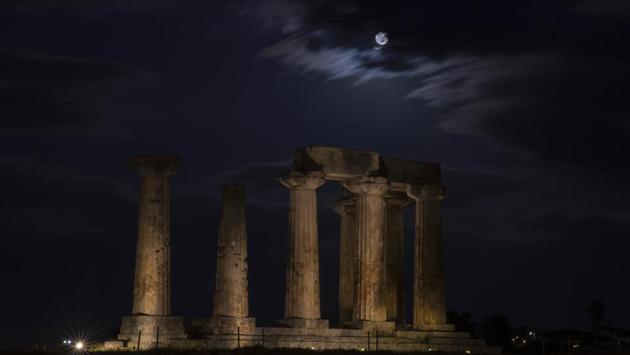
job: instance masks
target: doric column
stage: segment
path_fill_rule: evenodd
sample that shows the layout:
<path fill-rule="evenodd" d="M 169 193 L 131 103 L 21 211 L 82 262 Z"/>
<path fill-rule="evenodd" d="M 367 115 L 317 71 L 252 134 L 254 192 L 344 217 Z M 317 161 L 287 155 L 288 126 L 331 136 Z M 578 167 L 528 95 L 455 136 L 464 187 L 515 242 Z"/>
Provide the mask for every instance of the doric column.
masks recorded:
<path fill-rule="evenodd" d="M 355 198 L 347 198 L 333 203 L 333 208 L 340 216 L 340 254 L 339 277 L 339 325 L 341 326 L 352 320 L 354 305 L 356 285 L 355 281 L 356 271 L 355 272 L 356 264 L 357 240 L 355 230 L 355 214 L 356 210 L 355 205 L 356 201 Z"/>
<path fill-rule="evenodd" d="M 288 222 L 289 235 L 285 308 L 285 320 L 288 325 L 299 327 L 319 327 L 323 324 L 315 322 L 320 319 L 320 289 L 318 243 L 317 210 L 317 202 L 316 189 L 324 183 L 323 173 L 315 173 L 305 174 L 297 172 L 293 172 L 279 181 L 290 190 L 289 223 Z"/>
<path fill-rule="evenodd" d="M 214 308 L 213 317 L 248 317 L 248 303 L 247 250 L 245 199 L 245 186 L 236 184 L 223 185 L 222 215 L 219 230 L 217 246 L 217 257 L 216 284 L 213 304 Z"/>
<path fill-rule="evenodd" d="M 139 315 L 165 316 L 170 314 L 170 193 L 169 178 L 181 165 L 181 160 L 171 156 L 142 156 L 129 159 L 128 165 L 141 175 L 141 186 L 139 202 L 138 238 L 137 247 L 133 305 L 132 314 Z"/>
<path fill-rule="evenodd" d="M 390 189 L 386 179 L 379 177 L 364 177 L 345 182 L 344 186 L 356 195 L 356 220 L 355 225 L 357 241 L 356 292 L 353 315 L 353 321 L 358 327 L 365 328 L 373 327 L 370 323 L 386 321 L 384 259 L 385 234 L 384 236 L 385 204 L 382 196 Z"/>
<path fill-rule="evenodd" d="M 414 306 L 413 325 L 414 329 L 437 329 L 446 323 L 446 317 L 444 291 L 444 278 L 443 245 L 441 231 L 440 201 L 444 196 L 443 187 L 438 185 L 413 185 L 408 187 L 407 195 L 416 201 L 415 236 L 415 266 L 413 308 Z"/>
<path fill-rule="evenodd" d="M 405 302 L 404 279 L 404 227 L 403 208 L 409 204 L 409 199 L 404 193 L 396 192 L 389 192 L 384 197 L 386 204 L 385 235 L 385 292 L 387 320 L 396 322 L 399 326 L 405 324 Z"/>
<path fill-rule="evenodd" d="M 191 324 L 197 333 L 208 334 L 234 334 L 238 331 L 242 334 L 251 334 L 255 332 L 255 318 L 248 317 L 248 280 L 247 245 L 246 208 L 245 186 L 237 184 L 228 184 L 223 186 L 222 213 L 217 244 L 217 257 L 216 284 L 213 301 L 213 315 L 211 319 L 194 319 Z"/>

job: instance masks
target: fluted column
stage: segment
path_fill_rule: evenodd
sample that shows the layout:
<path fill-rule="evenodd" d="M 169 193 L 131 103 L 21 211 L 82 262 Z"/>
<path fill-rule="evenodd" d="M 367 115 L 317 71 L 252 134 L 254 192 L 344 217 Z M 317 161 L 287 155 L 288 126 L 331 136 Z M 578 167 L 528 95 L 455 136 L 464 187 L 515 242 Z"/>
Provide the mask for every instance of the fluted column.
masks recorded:
<path fill-rule="evenodd" d="M 289 236 L 285 309 L 285 320 L 318 320 L 320 316 L 320 288 L 318 242 L 317 211 L 317 202 L 316 189 L 324 183 L 323 174 L 319 173 L 306 174 L 294 172 L 286 177 L 280 179 L 281 183 L 290 190 L 289 222 Z M 314 327 L 314 323 L 295 321 L 286 324 L 301 327 Z"/>
<path fill-rule="evenodd" d="M 385 292 L 387 319 L 389 321 L 393 321 L 400 325 L 405 324 L 405 300 L 404 277 L 404 229 L 403 208 L 409 204 L 409 199 L 404 193 L 394 192 L 389 192 L 384 197 L 386 204 L 385 239 Z"/>
<path fill-rule="evenodd" d="M 139 315 L 166 316 L 170 314 L 170 190 L 169 179 L 181 165 L 181 160 L 175 157 L 167 156 L 142 156 L 133 158 L 128 161 L 128 166 L 141 175 L 141 185 L 139 203 L 138 237 L 132 314 Z"/>
<path fill-rule="evenodd" d="M 384 255 L 385 237 L 384 233 L 385 205 L 383 194 L 388 191 L 389 187 L 386 179 L 378 177 L 364 177 L 345 182 L 344 186 L 356 195 L 356 218 L 355 225 L 357 240 L 356 291 L 353 315 L 353 321 L 364 328 L 368 322 L 382 322 L 386 321 L 384 265 Z"/>
<path fill-rule="evenodd" d="M 214 309 L 214 317 L 248 317 L 248 297 L 246 216 L 245 205 L 245 186 L 236 184 L 227 184 L 223 188 L 222 214 L 217 245 L 217 259 L 216 282 L 213 305 Z"/>
<path fill-rule="evenodd" d="M 407 195 L 416 201 L 415 236 L 415 266 L 413 308 L 414 306 L 413 325 L 414 329 L 434 329 L 438 326 L 446 323 L 446 316 L 444 290 L 444 276 L 443 245 L 441 231 L 441 224 L 440 201 L 444 196 L 443 188 L 438 185 L 414 185 L 408 187 Z"/>
<path fill-rule="evenodd" d="M 356 210 L 355 206 L 356 200 L 353 198 L 347 198 L 333 203 L 333 208 L 340 216 L 340 254 L 339 277 L 339 325 L 341 326 L 345 323 L 351 321 L 353 312 L 356 289 L 355 277 L 356 275 L 356 263 L 357 241 L 355 230 L 355 214 Z"/>

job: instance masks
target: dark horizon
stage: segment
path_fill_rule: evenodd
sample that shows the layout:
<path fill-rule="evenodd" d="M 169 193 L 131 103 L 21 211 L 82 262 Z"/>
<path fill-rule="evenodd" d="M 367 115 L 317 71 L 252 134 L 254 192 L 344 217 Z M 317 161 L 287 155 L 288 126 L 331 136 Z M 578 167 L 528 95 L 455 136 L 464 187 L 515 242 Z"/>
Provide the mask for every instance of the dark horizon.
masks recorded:
<path fill-rule="evenodd" d="M 447 197 L 443 202 L 447 310 L 472 313 L 477 320 L 503 311 L 516 327 L 528 325 L 539 329 L 590 328 L 587 308 L 594 299 L 605 303 L 604 324 L 630 329 L 630 289 L 623 272 L 630 269 L 630 208 L 630 127 L 628 117 L 630 6 L 619 1 L 584 0 L 568 2 L 523 1 L 515 5 L 493 0 L 479 3 L 396 1 L 386 5 L 375 1 L 261 1 L 181 2 L 175 1 L 0 1 L 0 187 L 0 231 L 4 244 L 0 251 L 0 273 L 4 286 L 0 347 L 60 341 L 75 332 L 97 332 L 103 337 L 114 336 L 122 316 L 130 314 L 137 226 L 139 178 L 123 164 L 128 157 L 145 154 L 167 154 L 182 157 L 184 165 L 172 179 L 172 313 L 188 318 L 211 316 L 221 185 L 234 182 L 246 185 L 249 251 L 250 313 L 263 325 L 282 318 L 286 262 L 288 191 L 275 180 L 288 168 L 294 150 L 311 144 L 381 152 L 383 156 L 440 163 Z M 341 194 L 341 188 L 328 181 L 318 193 L 322 315 L 336 321 L 340 221 L 329 205 Z M 412 285 L 413 208 L 405 209 L 407 293 Z M 378 32 L 387 32 L 387 44 L 374 42 Z"/>

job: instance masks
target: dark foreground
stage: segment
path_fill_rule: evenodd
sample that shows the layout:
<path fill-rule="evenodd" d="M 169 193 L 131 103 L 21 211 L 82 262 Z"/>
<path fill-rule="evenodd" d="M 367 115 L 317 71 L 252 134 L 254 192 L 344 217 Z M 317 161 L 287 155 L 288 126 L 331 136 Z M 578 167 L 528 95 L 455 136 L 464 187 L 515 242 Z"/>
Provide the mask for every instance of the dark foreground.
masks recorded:
<path fill-rule="evenodd" d="M 171 350 L 167 349 L 142 351 L 142 355 L 256 355 L 260 354 L 265 355 L 299 355 L 303 354 L 322 355 L 348 355 L 353 354 L 376 353 L 376 351 L 342 350 L 325 350 L 319 351 L 300 349 L 286 349 L 254 347 L 229 350 Z M 24 355 L 29 354 L 38 355 L 49 355 L 53 354 L 57 355 L 86 355 L 96 353 L 105 353 L 108 355 L 129 355 L 137 352 L 132 351 L 80 352 L 65 350 L 57 351 L 17 351 L 1 352 L 2 354 L 13 355 Z M 630 354 L 630 352 L 599 352 L 577 351 L 569 353 L 547 353 L 548 355 L 557 354 L 590 355 L 613 355 Z M 402 352 L 380 351 L 378 353 L 408 355 L 426 355 L 430 353 L 426 352 Z M 437 352 L 437 355 L 464 355 L 461 353 L 453 353 Z M 524 353 L 518 353 L 521 355 L 529 355 Z"/>

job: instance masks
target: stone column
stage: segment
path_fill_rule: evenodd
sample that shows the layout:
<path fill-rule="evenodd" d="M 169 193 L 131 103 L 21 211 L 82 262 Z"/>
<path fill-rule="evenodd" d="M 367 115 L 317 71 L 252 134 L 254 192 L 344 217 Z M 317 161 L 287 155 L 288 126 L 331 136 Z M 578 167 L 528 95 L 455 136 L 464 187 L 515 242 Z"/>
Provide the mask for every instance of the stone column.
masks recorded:
<path fill-rule="evenodd" d="M 345 182 L 344 186 L 356 195 L 356 217 L 355 226 L 357 241 L 356 290 L 352 326 L 363 329 L 372 329 L 377 328 L 382 331 L 393 331 L 395 326 L 394 322 L 386 322 L 385 283 L 385 236 L 384 232 L 385 212 L 385 203 L 382 196 L 388 191 L 389 187 L 386 179 L 379 177 L 364 177 Z"/>
<path fill-rule="evenodd" d="M 385 236 L 386 240 L 385 245 L 385 291 L 387 320 L 396 322 L 397 325 L 405 325 L 405 300 L 404 277 L 404 227 L 403 208 L 409 204 L 409 199 L 404 193 L 396 192 L 388 192 L 384 198 L 386 203 Z"/>
<path fill-rule="evenodd" d="M 216 284 L 213 301 L 213 318 L 210 323 L 211 327 L 210 332 L 216 334 L 226 333 L 230 334 L 235 333 L 237 326 L 242 333 L 254 332 L 255 324 L 254 318 L 248 318 L 248 277 L 247 252 L 246 203 L 245 186 L 237 184 L 223 185 L 222 213 L 217 244 L 217 257 Z"/>
<path fill-rule="evenodd" d="M 340 254 L 339 277 L 339 325 L 342 326 L 346 323 L 352 321 L 352 317 L 356 290 L 355 276 L 357 244 L 355 229 L 355 216 L 356 209 L 355 205 L 356 201 L 354 198 L 347 198 L 333 203 L 333 208 L 340 216 Z"/>
<path fill-rule="evenodd" d="M 444 276 L 443 247 L 441 229 L 440 201 L 444 195 L 442 186 L 437 185 L 413 185 L 408 187 L 407 195 L 416 201 L 415 236 L 415 264 L 413 308 L 413 328 L 425 330 L 451 330 L 446 324 L 446 317 L 444 291 Z"/>
<path fill-rule="evenodd" d="M 325 182 L 323 173 L 308 173 L 293 172 L 279 181 L 290 190 L 288 254 L 287 269 L 287 276 L 284 324 L 295 327 L 306 328 L 320 328 L 328 326 L 328 321 L 320 319 L 320 289 L 317 214 L 317 202 L 316 189 Z"/>
<path fill-rule="evenodd" d="M 139 217 L 133 306 L 132 315 L 152 315 L 165 316 L 170 314 L 170 190 L 169 179 L 181 165 L 181 161 L 177 158 L 168 156 L 143 156 L 133 158 L 128 161 L 128 165 L 141 175 L 141 186 L 139 202 Z"/>
<path fill-rule="evenodd" d="M 141 175 L 141 186 L 139 200 L 139 210 L 138 235 L 133 299 L 132 316 L 123 318 L 119 338 L 127 340 L 137 338 L 138 331 L 142 331 L 142 347 L 153 342 L 159 327 L 160 337 L 163 341 L 173 338 L 186 338 L 182 318 L 170 316 L 170 187 L 169 182 L 170 178 L 182 164 L 181 159 L 170 156 L 141 156 L 129 159 L 126 164 Z"/>

